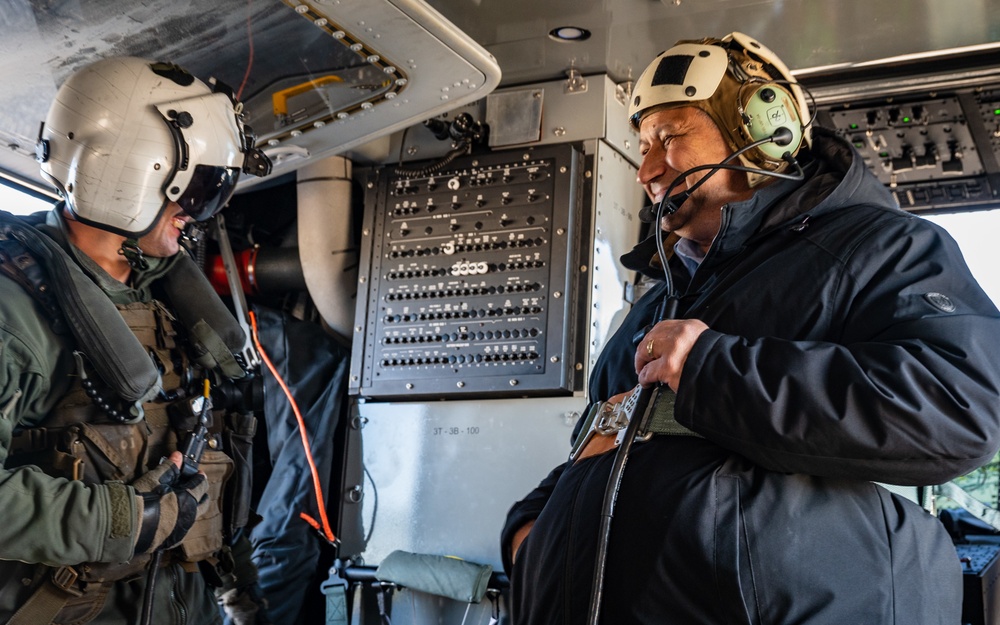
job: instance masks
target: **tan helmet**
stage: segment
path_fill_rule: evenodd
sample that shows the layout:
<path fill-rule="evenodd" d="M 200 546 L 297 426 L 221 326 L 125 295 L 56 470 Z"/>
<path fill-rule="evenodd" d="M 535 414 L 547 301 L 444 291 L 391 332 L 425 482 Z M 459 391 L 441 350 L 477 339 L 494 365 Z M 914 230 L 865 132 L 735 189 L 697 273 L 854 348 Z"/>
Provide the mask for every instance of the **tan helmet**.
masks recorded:
<path fill-rule="evenodd" d="M 740 156 L 747 165 L 772 171 L 784 169 L 788 164 L 781 158 L 786 152 L 795 155 L 803 143 L 810 144 L 808 105 L 803 92 L 783 62 L 767 47 L 745 34 L 734 32 L 721 39 L 708 38 L 696 41 L 681 41 L 655 58 L 640 76 L 634 87 L 628 113 L 631 124 L 637 129 L 642 119 L 652 111 L 667 107 L 693 106 L 704 111 L 712 118 L 734 151 L 758 140 L 778 135 L 782 141 L 765 143 Z M 759 182 L 761 176 L 750 174 L 751 185 Z"/>
<path fill-rule="evenodd" d="M 94 62 L 71 75 L 58 91 L 41 130 L 37 148 L 42 174 L 60 190 L 70 211 L 79 221 L 127 236 L 139 237 L 151 229 L 169 202 L 176 202 L 196 220 L 206 219 L 222 208 L 232 195 L 241 172 L 264 176 L 271 170 L 267 157 L 254 148 L 252 133 L 239 118 L 241 108 L 224 85 L 213 83 L 215 90 L 176 65 L 129 57 L 117 57 Z"/>

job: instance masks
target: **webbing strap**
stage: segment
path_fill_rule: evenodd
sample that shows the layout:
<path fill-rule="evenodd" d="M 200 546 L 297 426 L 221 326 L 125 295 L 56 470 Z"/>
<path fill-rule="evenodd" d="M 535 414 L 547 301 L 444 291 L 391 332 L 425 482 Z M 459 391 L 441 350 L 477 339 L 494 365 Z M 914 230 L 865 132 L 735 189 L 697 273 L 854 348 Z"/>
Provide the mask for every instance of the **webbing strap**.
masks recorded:
<path fill-rule="evenodd" d="M 21 243 L 0 228 L 0 271 L 22 286 L 43 308 L 49 316 L 54 331 L 61 334 L 68 330 L 61 310 L 50 288 L 44 271 L 35 259 Z"/>
<path fill-rule="evenodd" d="M 19 608 L 6 625 L 44 625 L 51 624 L 58 613 L 72 597 L 81 596 L 81 592 L 73 587 L 79 574 L 71 567 L 63 566 L 53 570 L 31 597 Z"/>
<path fill-rule="evenodd" d="M 640 438 L 644 433 L 662 435 L 677 435 L 701 437 L 700 435 L 677 422 L 674 416 L 674 408 L 676 397 L 674 393 L 668 390 L 658 394 L 651 414 L 644 430 L 640 430 L 639 434 Z"/>
<path fill-rule="evenodd" d="M 362 623 L 362 613 L 361 609 L 363 604 L 362 589 L 362 584 L 355 584 L 353 591 L 353 595 L 351 603 L 352 607 L 351 615 L 349 623 Z"/>
<path fill-rule="evenodd" d="M 326 625 L 346 625 L 351 622 L 359 623 L 361 621 L 353 621 L 349 620 L 347 597 L 347 582 L 338 576 L 336 572 L 332 572 L 330 578 L 323 583 L 321 589 L 326 598 L 325 614 L 326 620 Z"/>

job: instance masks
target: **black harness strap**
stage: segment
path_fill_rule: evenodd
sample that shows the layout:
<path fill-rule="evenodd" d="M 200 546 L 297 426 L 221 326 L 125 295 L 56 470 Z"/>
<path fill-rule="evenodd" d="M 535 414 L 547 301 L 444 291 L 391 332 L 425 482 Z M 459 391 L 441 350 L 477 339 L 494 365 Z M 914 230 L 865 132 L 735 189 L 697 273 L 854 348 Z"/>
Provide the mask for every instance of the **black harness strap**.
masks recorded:
<path fill-rule="evenodd" d="M 49 285 L 49 279 L 43 267 L 21 242 L 13 236 L 9 227 L 2 227 L 0 231 L 0 271 L 22 286 L 42 307 L 50 319 L 54 331 L 64 335 L 69 330 L 61 309 Z"/>

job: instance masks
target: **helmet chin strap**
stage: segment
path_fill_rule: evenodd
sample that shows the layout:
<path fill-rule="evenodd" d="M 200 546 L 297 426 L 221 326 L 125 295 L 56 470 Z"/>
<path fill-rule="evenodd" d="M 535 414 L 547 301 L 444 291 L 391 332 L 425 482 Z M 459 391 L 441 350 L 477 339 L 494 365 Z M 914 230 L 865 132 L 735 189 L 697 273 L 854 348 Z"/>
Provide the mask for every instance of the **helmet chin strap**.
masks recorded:
<path fill-rule="evenodd" d="M 121 247 L 118 251 L 120 255 L 124 256 L 130 266 L 134 270 L 144 270 L 148 269 L 149 264 L 138 244 L 138 240 L 134 238 L 127 238 L 122 242 Z"/>

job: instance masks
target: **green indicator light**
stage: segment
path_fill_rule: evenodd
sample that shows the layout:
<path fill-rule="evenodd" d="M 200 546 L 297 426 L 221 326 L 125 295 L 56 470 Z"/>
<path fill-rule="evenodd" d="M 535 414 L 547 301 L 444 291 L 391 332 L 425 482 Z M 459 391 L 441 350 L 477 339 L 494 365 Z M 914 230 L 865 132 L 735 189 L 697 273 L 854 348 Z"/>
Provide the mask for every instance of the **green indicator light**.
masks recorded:
<path fill-rule="evenodd" d="M 859 129 L 859 125 L 855 123 L 851 123 L 850 125 L 850 129 L 855 130 Z"/>
<path fill-rule="evenodd" d="M 910 123 L 911 119 L 911 118 L 907 116 L 903 118 L 903 122 L 906 123 Z"/>
<path fill-rule="evenodd" d="M 882 158 L 887 158 L 889 155 L 889 153 L 887 152 L 880 152 L 879 155 Z"/>
<path fill-rule="evenodd" d="M 863 147 L 864 145 L 864 143 L 859 141 L 858 142 L 854 142 L 853 146 L 859 149 Z"/>
<path fill-rule="evenodd" d="M 996 108 L 998 109 L 994 109 L 993 114 L 996 115 L 1000 115 L 1000 108 Z"/>

